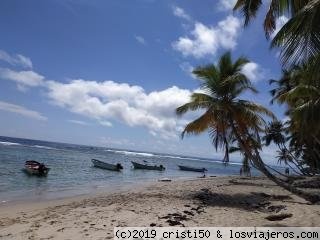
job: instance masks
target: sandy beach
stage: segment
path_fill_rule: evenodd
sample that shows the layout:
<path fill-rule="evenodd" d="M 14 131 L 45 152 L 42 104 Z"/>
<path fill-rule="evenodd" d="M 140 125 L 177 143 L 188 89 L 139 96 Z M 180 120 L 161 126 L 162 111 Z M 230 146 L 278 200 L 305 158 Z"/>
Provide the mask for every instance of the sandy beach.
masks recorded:
<path fill-rule="evenodd" d="M 205 179 L 179 180 L 168 182 L 160 182 L 154 183 L 134 189 L 115 193 L 101 194 L 92 197 L 88 196 L 36 203 L 18 204 L 0 207 L 0 239 L 113 239 L 113 227 L 122 226 L 238 226 L 320 226 L 320 210 L 319 205 L 310 205 L 303 200 L 283 190 L 264 178 L 216 177 L 210 177 Z M 287 218 L 271 222 L 268 217 L 285 213 Z"/>

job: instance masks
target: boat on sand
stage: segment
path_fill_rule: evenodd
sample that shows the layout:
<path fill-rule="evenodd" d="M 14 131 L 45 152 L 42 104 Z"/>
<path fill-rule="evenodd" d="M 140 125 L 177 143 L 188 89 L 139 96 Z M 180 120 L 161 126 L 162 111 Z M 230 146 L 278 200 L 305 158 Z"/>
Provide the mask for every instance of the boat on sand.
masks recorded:
<path fill-rule="evenodd" d="M 94 166 L 95 167 L 104 169 L 114 171 L 119 171 L 124 168 L 122 166 L 120 163 L 114 164 L 107 163 L 96 159 L 93 159 L 91 160 Z"/>
<path fill-rule="evenodd" d="M 155 165 L 143 164 L 135 162 L 132 161 L 132 162 L 134 169 L 138 169 L 153 170 L 164 171 L 165 169 L 166 168 L 162 165 L 158 165 L 160 166 Z"/>

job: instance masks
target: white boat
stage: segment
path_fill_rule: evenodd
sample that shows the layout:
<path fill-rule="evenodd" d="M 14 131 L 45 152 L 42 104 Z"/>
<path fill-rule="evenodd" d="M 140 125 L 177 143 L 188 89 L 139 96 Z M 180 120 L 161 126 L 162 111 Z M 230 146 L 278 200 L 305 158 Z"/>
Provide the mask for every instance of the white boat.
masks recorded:
<path fill-rule="evenodd" d="M 109 170 L 114 171 L 119 171 L 124 168 L 122 166 L 120 163 L 114 164 L 107 163 L 96 159 L 93 159 L 91 160 L 94 166 L 95 167 Z"/>
<path fill-rule="evenodd" d="M 135 162 L 132 161 L 132 163 L 135 169 L 139 169 L 152 170 L 156 170 L 161 171 L 165 170 L 165 167 L 161 166 L 163 165 L 156 166 L 158 165 L 151 166 L 153 165 L 142 164 Z"/>

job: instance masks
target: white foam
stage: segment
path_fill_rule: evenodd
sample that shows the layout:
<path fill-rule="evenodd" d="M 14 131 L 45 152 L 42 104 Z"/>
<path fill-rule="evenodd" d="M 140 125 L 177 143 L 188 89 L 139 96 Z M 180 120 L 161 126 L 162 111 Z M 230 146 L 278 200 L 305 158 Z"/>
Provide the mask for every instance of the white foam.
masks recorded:
<path fill-rule="evenodd" d="M 112 150 L 108 149 L 106 151 L 111 152 L 127 155 L 140 156 L 149 157 L 153 157 L 156 155 L 149 153 L 139 152 L 123 151 L 125 150 L 120 151 L 122 150 Z"/>
<path fill-rule="evenodd" d="M 55 148 L 50 147 L 39 145 L 34 145 L 31 147 L 34 147 L 44 149 L 57 149 Z"/>
<path fill-rule="evenodd" d="M 4 141 L 6 142 L 0 142 L 0 144 L 7 146 L 9 146 L 22 145 L 18 143 L 8 142 Z"/>
<path fill-rule="evenodd" d="M 224 164 L 224 162 L 220 160 L 210 160 L 202 159 L 194 157 L 187 157 L 179 156 L 155 154 L 140 152 L 134 152 L 122 150 L 114 150 L 108 149 L 104 151 L 106 151 L 120 154 L 136 156 L 152 157 L 163 158 L 168 158 L 186 160 L 191 161 L 204 162 L 211 163 Z M 243 165 L 240 163 L 234 162 L 230 162 L 227 164 L 234 165 Z"/>

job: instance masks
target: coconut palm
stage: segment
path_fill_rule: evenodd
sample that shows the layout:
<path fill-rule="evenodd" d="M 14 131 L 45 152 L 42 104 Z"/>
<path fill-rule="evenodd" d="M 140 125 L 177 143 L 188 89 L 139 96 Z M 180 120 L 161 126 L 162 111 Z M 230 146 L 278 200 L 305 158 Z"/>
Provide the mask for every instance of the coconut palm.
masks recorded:
<path fill-rule="evenodd" d="M 266 146 L 268 146 L 273 142 L 279 146 L 279 147 L 285 143 L 286 142 L 286 138 L 284 134 L 284 127 L 282 122 L 278 120 L 277 120 L 270 122 L 266 128 L 266 132 L 264 137 L 262 138 L 265 140 L 266 144 Z"/>
<path fill-rule="evenodd" d="M 213 64 L 196 68 L 193 72 L 201 82 L 200 86 L 202 93 L 193 93 L 191 97 L 191 101 L 177 108 L 176 113 L 181 116 L 189 111 L 199 110 L 204 112 L 200 117 L 186 125 L 182 133 L 182 137 L 186 134 L 199 134 L 203 132 L 208 131 L 214 146 L 217 149 L 224 149 L 225 152 L 224 161 L 229 161 L 229 146 L 236 138 L 237 144 L 253 166 L 259 170 L 270 179 L 279 185 L 292 192 L 311 201 L 319 200 L 312 195 L 301 191 L 284 182 L 269 172 L 261 158 L 259 152 L 261 147 L 259 134 L 264 128 L 266 123 L 263 117 L 267 116 L 274 118 L 273 113 L 261 105 L 239 98 L 246 91 L 257 92 L 248 79 L 241 71 L 243 66 L 248 63 L 247 59 L 242 57 L 232 62 L 231 54 L 227 51 L 220 59 L 217 65 Z"/>
<path fill-rule="evenodd" d="M 319 23 L 320 19 L 320 0 L 270 0 L 268 10 L 265 16 L 264 27 L 267 38 L 276 30 L 276 21 L 281 16 L 285 16 L 289 17 L 289 21 L 281 28 L 272 41 L 271 47 L 281 47 L 281 57 L 284 64 L 290 66 L 305 62 L 312 57 L 317 59 L 318 63 L 320 63 L 319 52 L 320 54 L 320 27 Z M 233 9 L 241 11 L 245 19 L 245 25 L 246 27 L 249 23 L 257 14 L 262 5 L 262 0 L 238 0 Z"/>
<path fill-rule="evenodd" d="M 279 147 L 278 156 L 279 163 L 284 163 L 290 167 L 294 172 L 300 175 L 302 173 L 298 173 L 290 164 L 294 164 L 297 169 L 299 169 L 299 171 L 303 173 L 303 170 L 299 164 L 299 160 L 292 154 L 292 150 L 287 148 L 286 144 L 287 140 L 287 136 L 286 135 L 287 129 L 285 125 L 280 121 L 276 120 L 271 122 L 267 125 L 263 139 L 265 141 L 265 145 L 268 146 L 273 142 Z"/>
<path fill-rule="evenodd" d="M 317 172 L 320 170 L 320 149 L 319 151 L 320 143 L 320 129 L 319 125 L 320 117 L 320 87 L 319 76 L 313 74 L 313 70 L 316 64 L 315 62 L 311 61 L 298 67 L 295 67 L 288 71 L 284 72 L 284 76 L 278 81 L 272 80 L 271 83 L 275 83 L 278 85 L 271 92 L 273 96 L 273 101 L 276 101 L 281 104 L 286 104 L 288 108 L 287 114 L 290 119 L 288 122 L 289 128 L 288 126 L 291 148 L 295 150 L 295 155 L 299 155 L 309 167 Z M 299 170 L 303 170 L 301 166 Z"/>
<path fill-rule="evenodd" d="M 229 162 L 229 143 L 234 136 L 230 128 L 230 120 L 235 114 L 237 118 L 237 127 L 241 130 L 246 130 L 256 136 L 264 121 L 260 114 L 267 114 L 272 116 L 272 113 L 260 105 L 254 104 L 248 101 L 238 99 L 239 95 L 248 90 L 253 92 L 257 92 L 248 79 L 241 71 L 242 67 L 250 61 L 242 57 L 233 62 L 229 51 L 220 58 L 218 66 L 212 65 L 196 68 L 193 72 L 198 78 L 202 80 L 201 85 L 203 92 L 192 94 L 190 102 L 176 109 L 177 114 L 181 115 L 190 110 L 205 110 L 204 114 L 200 117 L 187 125 L 182 133 L 182 137 L 186 134 L 198 134 L 203 132 L 208 129 L 215 149 L 222 148 L 225 150 L 224 162 Z M 244 129 L 244 125 L 249 127 Z"/>

